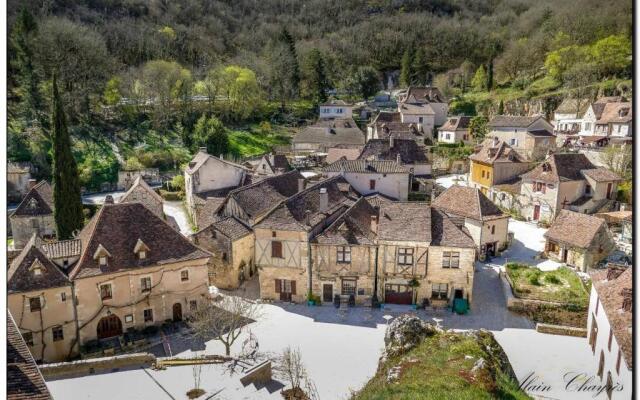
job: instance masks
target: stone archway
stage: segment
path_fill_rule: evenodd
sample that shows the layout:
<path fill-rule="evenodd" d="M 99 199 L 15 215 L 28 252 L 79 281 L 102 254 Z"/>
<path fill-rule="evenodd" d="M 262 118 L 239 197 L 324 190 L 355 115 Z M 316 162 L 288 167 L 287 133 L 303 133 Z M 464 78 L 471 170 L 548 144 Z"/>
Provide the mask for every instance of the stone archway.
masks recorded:
<path fill-rule="evenodd" d="M 122 323 L 119 317 L 114 314 L 110 314 L 100 319 L 97 326 L 97 335 L 98 339 L 102 339 L 121 335 L 123 332 L 122 327 Z"/>

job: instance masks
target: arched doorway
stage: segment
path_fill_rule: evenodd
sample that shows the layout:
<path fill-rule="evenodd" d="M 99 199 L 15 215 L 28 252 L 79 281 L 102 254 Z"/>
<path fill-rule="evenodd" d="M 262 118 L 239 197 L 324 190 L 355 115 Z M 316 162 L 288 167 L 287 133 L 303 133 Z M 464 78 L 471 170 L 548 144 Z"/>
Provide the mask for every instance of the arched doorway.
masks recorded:
<path fill-rule="evenodd" d="M 98 339 L 102 339 L 120 335 L 123 333 L 121 320 L 117 315 L 113 314 L 101 318 L 98 323 L 97 328 L 97 335 Z"/>
<path fill-rule="evenodd" d="M 181 303 L 175 303 L 173 306 L 173 321 L 175 322 L 182 321 L 182 307 Z"/>

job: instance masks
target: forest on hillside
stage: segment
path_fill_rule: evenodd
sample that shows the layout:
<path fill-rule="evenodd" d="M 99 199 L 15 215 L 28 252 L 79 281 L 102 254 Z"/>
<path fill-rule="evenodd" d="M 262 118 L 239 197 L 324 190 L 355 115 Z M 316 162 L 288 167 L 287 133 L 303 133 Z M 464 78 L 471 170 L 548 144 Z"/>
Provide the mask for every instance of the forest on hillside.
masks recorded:
<path fill-rule="evenodd" d="M 631 66 L 632 4 L 630 0 L 577 0 L 569 2 L 548 0 L 217 0 L 8 0 L 9 52 L 8 96 L 9 160 L 34 162 L 41 178 L 50 176 L 50 113 L 52 76 L 56 74 L 69 123 L 83 186 L 91 188 L 113 179 L 119 167 L 153 166 L 171 170 L 187 160 L 195 147 L 206 145 L 212 152 L 247 156 L 287 140 L 286 127 L 314 117 L 315 105 L 333 91 L 340 97 L 361 100 L 390 85 L 435 84 L 452 100 L 452 111 L 489 114 L 503 100 L 528 99 L 555 93 L 564 96 L 591 96 L 630 91 Z"/>

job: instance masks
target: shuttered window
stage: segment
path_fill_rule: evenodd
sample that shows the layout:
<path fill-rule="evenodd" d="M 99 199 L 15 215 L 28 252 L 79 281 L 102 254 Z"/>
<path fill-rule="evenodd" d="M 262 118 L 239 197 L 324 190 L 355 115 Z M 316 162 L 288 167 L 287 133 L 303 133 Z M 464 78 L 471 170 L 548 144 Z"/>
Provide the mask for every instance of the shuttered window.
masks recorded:
<path fill-rule="evenodd" d="M 282 246 L 282 242 L 278 241 L 272 241 L 271 244 L 271 257 L 274 258 L 283 258 Z"/>

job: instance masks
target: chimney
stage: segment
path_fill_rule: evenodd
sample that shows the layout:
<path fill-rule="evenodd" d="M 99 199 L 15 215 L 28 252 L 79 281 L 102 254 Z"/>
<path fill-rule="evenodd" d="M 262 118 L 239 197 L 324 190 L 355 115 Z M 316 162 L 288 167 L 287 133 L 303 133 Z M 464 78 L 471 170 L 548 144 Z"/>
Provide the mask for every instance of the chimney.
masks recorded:
<path fill-rule="evenodd" d="M 114 200 L 112 195 L 108 195 L 105 197 L 104 204 L 114 204 Z"/>
<path fill-rule="evenodd" d="M 397 164 L 400 165 L 401 165 L 401 156 L 398 152 L 396 159 Z"/>
<path fill-rule="evenodd" d="M 622 305 L 622 309 L 625 311 L 631 312 L 632 310 L 633 297 L 632 292 L 632 288 L 623 288 L 620 294 L 622 295 L 623 300 Z"/>
<path fill-rule="evenodd" d="M 389 144 L 390 148 L 393 148 L 395 143 L 395 141 L 393 135 L 390 135 L 389 138 Z"/>
<path fill-rule="evenodd" d="M 207 151 L 207 148 L 205 147 L 199 147 L 199 152 L 205 153 L 206 155 Z"/>
<path fill-rule="evenodd" d="M 377 234 L 378 226 L 378 216 L 376 215 L 371 215 L 371 228 L 370 228 L 372 232 Z"/>
<path fill-rule="evenodd" d="M 305 179 L 303 178 L 299 178 L 298 181 L 298 192 L 300 192 L 304 190 L 305 188 Z"/>
<path fill-rule="evenodd" d="M 319 209 L 319 211 L 323 213 L 327 211 L 328 209 L 328 193 L 326 188 L 320 188 Z"/>
<path fill-rule="evenodd" d="M 28 190 L 30 190 L 35 186 L 37 181 L 35 180 L 37 179 L 29 179 L 28 182 Z"/>

